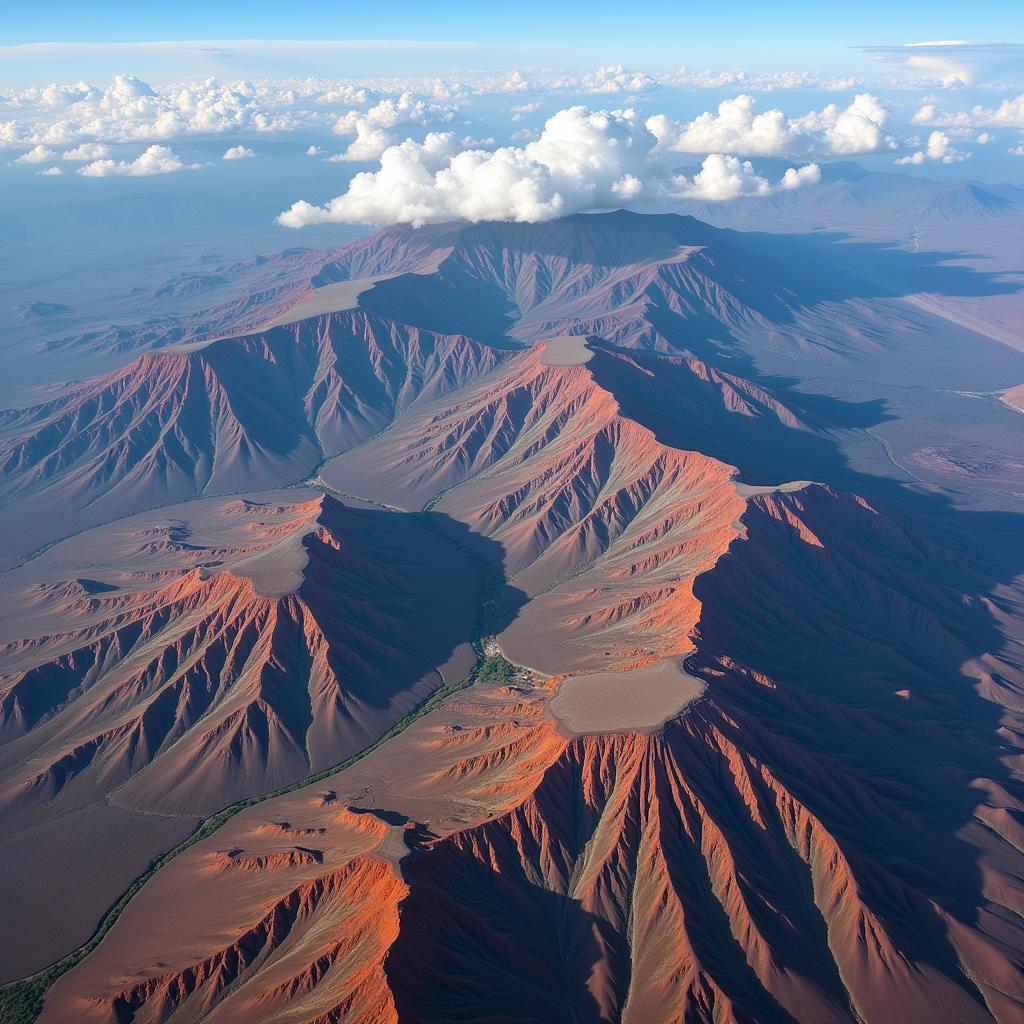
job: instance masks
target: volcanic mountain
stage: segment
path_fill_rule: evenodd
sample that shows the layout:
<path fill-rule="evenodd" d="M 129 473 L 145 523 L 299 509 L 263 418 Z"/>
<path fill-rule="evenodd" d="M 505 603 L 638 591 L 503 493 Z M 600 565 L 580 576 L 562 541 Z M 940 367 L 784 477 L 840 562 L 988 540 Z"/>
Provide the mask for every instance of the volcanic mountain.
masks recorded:
<path fill-rule="evenodd" d="M 325 768 L 366 746 L 432 691 L 469 673 L 467 642 L 479 631 L 483 656 L 475 681 L 347 768 L 241 811 L 155 872 L 94 950 L 48 990 L 43 1021 L 295 1021 L 779 1022 L 1008 1021 L 1024 1020 L 1021 749 L 1022 527 L 1019 515 L 959 509 L 942 495 L 850 469 L 844 449 L 875 442 L 864 409 L 762 373 L 749 350 L 759 341 L 835 365 L 904 344 L 896 307 L 869 310 L 855 325 L 828 322 L 854 292 L 826 269 L 763 259 L 766 243 L 691 220 L 616 214 L 553 223 L 387 230 L 331 256 L 315 281 L 319 294 L 361 280 L 358 306 L 143 360 L 34 409 L 9 413 L 4 484 L 24 516 L 49 494 L 76 519 L 117 515 L 100 492 L 112 484 L 130 508 L 200 496 L 172 514 L 215 500 L 224 518 L 273 518 L 253 496 L 212 498 L 218 493 L 299 482 L 324 494 L 297 499 L 280 534 L 299 567 L 266 569 L 276 547 L 249 553 L 197 551 L 168 553 L 183 538 L 133 533 L 132 582 L 111 573 L 37 582 L 33 600 L 56 606 L 53 630 L 5 649 L 3 799 L 23 838 L 61 812 L 104 799 L 115 806 L 194 817 Z M 39 967 L 54 949 L 26 912 L 17 919 Z M 52 565 L 86 539 L 71 538 L 37 558 Z M 479 599 L 469 561 L 488 565 Z"/>
<path fill-rule="evenodd" d="M 389 229 L 346 248 L 320 271 L 316 281 L 340 280 L 387 272 L 392 277 L 361 297 L 364 306 L 432 330 L 495 338 L 506 335 L 521 342 L 566 334 L 593 334 L 620 345 L 674 352 L 705 352 L 710 339 L 721 344 L 734 333 L 788 323 L 802 305 L 846 294 L 834 271 L 795 265 L 780 248 L 772 260 L 740 233 L 718 229 L 690 217 L 637 215 L 621 211 L 597 217 L 583 214 L 548 224 L 490 224 Z"/>

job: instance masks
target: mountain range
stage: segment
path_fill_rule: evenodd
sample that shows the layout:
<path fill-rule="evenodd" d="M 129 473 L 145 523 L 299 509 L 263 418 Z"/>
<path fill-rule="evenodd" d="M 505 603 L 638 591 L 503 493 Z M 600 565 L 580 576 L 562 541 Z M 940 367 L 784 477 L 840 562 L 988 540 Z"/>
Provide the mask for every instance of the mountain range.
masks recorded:
<path fill-rule="evenodd" d="M 134 879 L 177 844 L 84 955 L 47 977 L 42 1021 L 547 1022 L 1012 1022 L 1023 1018 L 1024 520 L 997 486 L 911 475 L 903 450 L 966 441 L 934 408 L 979 410 L 969 441 L 1012 452 L 1020 416 L 997 396 L 1024 380 L 1024 356 L 990 336 L 914 306 L 876 280 L 922 256 L 875 247 L 846 260 L 843 241 L 717 228 L 694 218 L 614 212 L 550 222 L 390 228 L 313 259 L 304 285 L 247 310 L 239 329 L 130 355 L 116 368 L 0 413 L 0 542 L 9 567 L 0 578 L 0 798 L 11 957 L 4 980 L 25 978 L 83 944 Z M 933 265 L 934 280 L 957 293 L 1013 292 L 1011 283 L 964 268 Z M 904 399 L 873 399 L 872 371 Z M 971 217 L 1015 197 L 972 197 Z M 46 881 L 65 921 L 38 908 Z M 989 456 L 1012 479 L 1012 459 Z"/>

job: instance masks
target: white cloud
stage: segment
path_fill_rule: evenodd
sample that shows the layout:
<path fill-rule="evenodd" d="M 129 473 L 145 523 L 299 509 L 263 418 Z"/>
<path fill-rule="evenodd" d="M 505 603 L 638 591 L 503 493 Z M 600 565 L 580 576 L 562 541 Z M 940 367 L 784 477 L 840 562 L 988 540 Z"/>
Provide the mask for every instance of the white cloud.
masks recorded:
<path fill-rule="evenodd" d="M 339 161 L 368 162 L 379 158 L 382 154 L 394 141 L 391 135 L 381 128 L 374 126 L 366 120 L 359 120 L 355 126 L 355 138 L 344 152 L 328 158 L 333 162 Z"/>
<path fill-rule="evenodd" d="M 925 148 L 917 151 L 910 155 L 899 158 L 894 162 L 905 165 L 910 164 L 919 165 L 928 161 L 948 164 L 961 162 L 969 158 L 970 154 L 964 153 L 953 146 L 948 134 L 935 130 L 929 135 Z"/>
<path fill-rule="evenodd" d="M 548 119 L 539 138 L 521 147 L 502 147 L 494 151 L 461 148 L 453 133 L 429 133 L 422 143 L 409 139 L 382 152 L 379 170 L 354 175 L 346 192 L 320 208 L 301 200 L 279 216 L 278 222 L 291 228 L 326 222 L 423 224 L 455 219 L 535 222 L 554 219 L 580 210 L 637 205 L 666 205 L 684 199 L 728 200 L 744 195 L 767 195 L 774 189 L 768 180 L 756 174 L 751 164 L 728 155 L 710 154 L 693 178 L 674 173 L 655 152 L 658 140 L 632 110 L 590 111 L 580 105 L 560 111 Z M 782 187 L 791 188 L 818 179 L 815 167 L 788 171 Z"/>
<path fill-rule="evenodd" d="M 953 146 L 949 137 L 946 133 L 938 131 L 932 131 L 929 136 L 925 151 L 927 158 L 932 161 L 939 161 L 948 164 L 965 161 L 969 155 L 961 152 Z"/>
<path fill-rule="evenodd" d="M 821 172 L 818 164 L 812 163 L 797 169 L 793 168 L 787 169 L 780 183 L 780 188 L 786 190 L 792 190 L 808 184 L 818 184 L 821 180 Z"/>
<path fill-rule="evenodd" d="M 89 177 L 99 177 L 122 176 L 137 177 L 168 173 L 199 168 L 198 164 L 187 165 L 169 148 L 158 145 L 152 145 L 133 161 L 115 161 L 111 159 L 96 160 L 79 169 L 77 173 Z"/>
<path fill-rule="evenodd" d="M 911 123 L 916 124 L 928 124 L 934 121 L 936 114 L 936 106 L 931 103 L 922 106 L 911 118 Z"/>
<path fill-rule="evenodd" d="M 82 143 L 77 147 L 64 151 L 61 158 L 66 161 L 92 161 L 105 158 L 109 155 L 109 150 L 106 145 L 99 143 Z"/>
<path fill-rule="evenodd" d="M 1004 100 L 999 107 L 991 111 L 981 106 L 975 106 L 972 110 L 975 122 L 995 126 L 1004 126 L 1020 128 L 1024 128 L 1024 92 L 1014 98 Z"/>
<path fill-rule="evenodd" d="M 777 90 L 816 89 L 827 91 L 848 91 L 864 84 L 861 79 L 851 76 L 823 76 L 813 72 L 795 71 L 752 73 L 741 70 L 709 70 L 697 71 L 683 67 L 658 79 L 660 84 L 674 88 L 705 89 L 738 86 L 749 92 L 772 92 Z"/>
<path fill-rule="evenodd" d="M 595 72 L 583 76 L 580 82 L 581 91 L 600 94 L 625 92 L 632 93 L 642 92 L 656 87 L 658 83 L 653 77 L 643 72 L 632 71 L 620 65 L 603 66 Z"/>
<path fill-rule="evenodd" d="M 63 170 L 58 166 L 52 166 L 36 172 L 37 176 L 59 176 L 63 174 Z"/>
<path fill-rule="evenodd" d="M 740 84 L 747 85 L 748 77 L 745 72 L 736 70 L 714 71 L 709 69 L 702 71 L 694 71 L 684 66 L 669 74 L 662 76 L 660 80 L 663 85 L 671 87 L 688 88 L 718 88 L 729 85 Z"/>
<path fill-rule="evenodd" d="M 870 94 L 857 94 L 848 107 L 840 108 L 832 103 L 819 113 L 813 112 L 795 121 L 798 131 L 823 132 L 828 154 L 836 155 L 854 155 L 872 153 L 895 148 L 896 142 L 883 130 L 890 116 L 878 99 Z"/>
<path fill-rule="evenodd" d="M 81 140 L 116 141 L 166 140 L 189 134 L 215 135 L 228 133 L 282 131 L 327 127 L 337 116 L 325 107 L 343 100 L 349 104 L 367 98 L 366 90 L 314 82 L 280 83 L 242 81 L 226 84 L 213 79 L 185 82 L 157 89 L 131 75 L 117 75 L 109 86 L 100 89 L 86 83 L 34 87 L 3 97 L 0 105 L 14 112 L 14 119 L 0 123 L 0 145 L 38 144 L 69 145 Z"/>
<path fill-rule="evenodd" d="M 987 144 L 995 140 L 996 136 L 988 132 L 979 132 L 975 137 L 975 142 L 979 144 Z"/>
<path fill-rule="evenodd" d="M 864 52 L 874 54 L 877 60 L 904 65 L 918 78 L 952 88 L 970 86 L 992 80 L 993 76 L 1004 72 L 1017 73 L 1024 55 L 1024 45 L 1017 43 L 992 43 L 958 40 L 940 40 L 910 43 L 901 45 L 861 47 Z"/>
<path fill-rule="evenodd" d="M 662 149 L 674 152 L 697 153 L 724 152 L 740 155 L 761 156 L 856 155 L 894 148 L 896 142 L 883 130 L 890 114 L 876 98 L 867 93 L 857 95 L 845 109 L 833 104 L 798 118 L 790 118 L 778 108 L 756 113 L 756 100 L 745 93 L 720 103 L 717 112 L 705 112 L 690 122 L 676 122 L 662 114 L 648 118 L 647 125 L 657 138 Z"/>
<path fill-rule="evenodd" d="M 514 105 L 509 109 L 512 114 L 511 120 L 514 122 L 520 122 L 524 119 L 526 115 L 534 112 L 540 108 L 541 104 L 537 102 L 520 104 Z"/>
<path fill-rule="evenodd" d="M 406 126 L 424 124 L 436 108 L 417 98 L 411 92 L 405 91 L 396 99 L 384 99 L 364 112 L 351 111 L 337 121 L 334 130 L 340 134 L 354 134 L 359 124 L 363 123 L 382 128 L 391 128 L 401 125 Z"/>
<path fill-rule="evenodd" d="M 54 157 L 54 152 L 43 145 L 39 144 L 22 154 L 13 161 L 14 164 L 34 164 L 46 162 Z"/>
<path fill-rule="evenodd" d="M 718 108 L 718 113 L 705 112 L 689 123 L 674 122 L 665 115 L 656 115 L 647 120 L 647 126 L 658 139 L 662 148 L 675 152 L 700 153 L 719 151 L 749 155 L 774 155 L 789 149 L 794 145 L 794 138 L 786 117 L 781 110 L 772 110 L 755 115 L 756 100 L 747 94 L 723 101 Z"/>
<path fill-rule="evenodd" d="M 737 157 L 711 153 L 704 161 L 701 169 L 690 181 L 690 187 L 682 193 L 688 197 L 712 201 L 725 201 L 745 195 L 766 196 L 773 191 L 768 180 L 756 174 L 750 161 L 742 161 Z"/>
<path fill-rule="evenodd" d="M 362 104 L 367 102 L 369 98 L 367 90 L 349 83 L 337 83 L 330 85 L 316 93 L 314 97 L 314 102 L 324 105 L 343 103 L 347 105 L 354 103 Z"/>
<path fill-rule="evenodd" d="M 325 151 L 322 148 L 314 145 L 310 145 L 306 150 L 306 156 L 316 156 L 321 154 Z"/>
<path fill-rule="evenodd" d="M 973 129 L 981 127 L 1001 127 L 1024 128 L 1024 93 L 1015 97 L 1005 99 L 996 107 L 988 108 L 981 105 L 976 105 L 968 110 L 952 111 L 940 111 L 934 103 L 926 103 L 912 117 L 912 123 L 946 128 Z"/>
<path fill-rule="evenodd" d="M 511 73 L 500 78 L 496 84 L 495 91 L 513 93 L 527 91 L 530 87 L 530 83 L 528 78 L 521 70 L 516 70 Z"/>
<path fill-rule="evenodd" d="M 1009 155 L 1015 156 L 1019 156 L 1024 157 L 1024 141 L 1022 143 L 1008 150 Z"/>
<path fill-rule="evenodd" d="M 243 145 L 237 145 L 226 150 L 222 158 L 224 160 L 235 160 L 256 157 L 255 151 Z"/>
<path fill-rule="evenodd" d="M 345 152 L 332 157 L 332 161 L 344 161 L 367 162 L 378 159 L 394 141 L 388 130 L 398 127 L 422 126 L 452 119 L 452 112 L 415 97 L 411 92 L 406 91 L 394 99 L 386 98 L 364 112 L 350 111 L 336 122 L 333 129 L 338 134 L 356 136 Z"/>

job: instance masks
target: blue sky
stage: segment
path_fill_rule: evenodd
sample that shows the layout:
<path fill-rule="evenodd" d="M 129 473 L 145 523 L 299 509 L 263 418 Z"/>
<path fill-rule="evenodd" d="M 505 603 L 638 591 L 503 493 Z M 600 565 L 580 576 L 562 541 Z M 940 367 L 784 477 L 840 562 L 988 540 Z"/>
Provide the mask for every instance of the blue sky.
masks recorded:
<path fill-rule="evenodd" d="M 0 27 L 0 46 L 50 42 L 131 42 L 152 40 L 329 39 L 480 43 L 479 47 L 378 50 L 353 56 L 353 71 L 366 75 L 366 57 L 393 70 L 396 54 L 409 70 L 435 72 L 444 67 L 508 66 L 524 59 L 575 67 L 596 61 L 636 64 L 656 71 L 678 66 L 742 66 L 754 70 L 815 65 L 815 70 L 857 70 L 871 59 L 854 49 L 859 46 L 942 39 L 1024 42 L 1024 6 L 1000 0 L 901 2 L 866 0 L 850 4 L 794 0 L 769 4 L 747 0 L 718 4 L 657 0 L 642 3 L 523 0 L 514 4 L 434 3 L 393 0 L 387 3 L 257 0 L 242 5 L 183 0 L 166 6 L 133 2 L 82 3 L 54 0 L 45 4 L 9 4 Z M 47 66 L 86 67 L 97 63 L 86 51 L 57 61 L 34 49 L 25 58 L 39 72 Z M 8 50 L 0 78 L 24 77 L 24 61 Z"/>
<path fill-rule="evenodd" d="M 530 0 L 505 5 L 451 0 L 433 3 L 399 0 L 378 4 L 300 0 L 283 4 L 274 0 L 253 0 L 244 5 L 183 0 L 167 6 L 134 2 L 77 3 L 72 0 L 54 0 L 45 4 L 14 4 L 5 12 L 0 37 L 6 44 L 60 39 L 94 40 L 280 38 L 325 38 L 475 40 L 524 44 L 538 41 L 603 43 L 614 30 L 615 38 L 658 48 L 679 40 L 665 39 L 667 33 L 691 33 L 698 44 L 734 49 L 754 44 L 781 46 L 793 53 L 809 41 L 855 44 L 918 39 L 1006 39 L 1020 30 L 1024 17 L 1021 6 L 1003 0 L 938 0 L 895 3 L 871 0 L 850 4 L 824 4 L 816 0 L 783 0 L 771 4 L 750 0 L 735 0 L 719 5 L 683 0 L 653 0 L 635 5 L 605 0 L 569 0 L 559 4 Z"/>

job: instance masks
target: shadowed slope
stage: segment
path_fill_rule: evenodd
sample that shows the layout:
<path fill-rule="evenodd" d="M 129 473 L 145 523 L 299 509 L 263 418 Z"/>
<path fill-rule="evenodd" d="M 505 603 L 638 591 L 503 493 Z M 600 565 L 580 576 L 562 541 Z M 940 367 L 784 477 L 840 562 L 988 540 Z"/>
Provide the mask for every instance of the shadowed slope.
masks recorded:
<path fill-rule="evenodd" d="M 730 482 L 732 468 L 698 454 L 661 446 L 647 429 L 620 416 L 613 396 L 594 382 L 589 365 L 546 366 L 539 347 L 510 361 L 511 371 L 464 393 L 459 404 L 440 404 L 401 420 L 381 437 L 324 467 L 321 477 L 331 485 L 414 507 L 440 492 L 436 507 L 502 545 L 508 579 L 535 597 L 504 637 L 515 657 L 552 673 L 639 663 L 690 649 L 686 637 L 697 616 L 689 591 L 693 576 L 711 566 L 732 539 L 743 502 Z M 713 389 L 704 399 L 712 406 L 729 398 Z"/>

